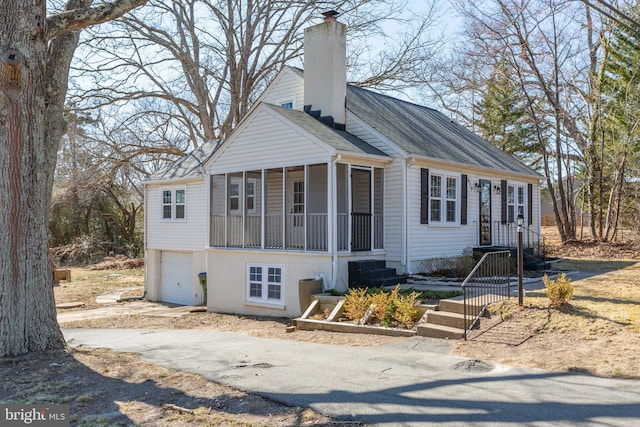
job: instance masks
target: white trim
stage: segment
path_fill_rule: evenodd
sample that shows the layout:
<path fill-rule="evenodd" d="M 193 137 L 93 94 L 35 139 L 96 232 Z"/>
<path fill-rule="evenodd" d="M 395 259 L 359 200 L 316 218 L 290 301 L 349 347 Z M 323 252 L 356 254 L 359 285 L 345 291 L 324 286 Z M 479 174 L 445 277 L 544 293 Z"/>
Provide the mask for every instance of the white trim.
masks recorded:
<path fill-rule="evenodd" d="M 429 196 L 429 203 L 428 207 L 429 223 L 424 225 L 439 227 L 460 227 L 460 207 L 461 201 L 460 199 L 461 193 L 460 189 L 461 183 L 460 175 L 448 171 L 430 170 L 429 173 L 429 186 L 428 190 Z M 432 215 L 431 201 L 435 199 L 440 201 L 440 220 L 433 220 Z M 447 202 L 451 201 L 455 202 L 455 221 L 447 221 Z M 450 179 L 455 180 L 455 199 L 447 199 L 447 181 Z M 440 193 L 439 197 L 432 196 L 432 181 L 434 177 L 440 177 Z"/>
<path fill-rule="evenodd" d="M 186 185 L 180 185 L 167 186 L 159 187 L 157 188 L 160 193 L 160 201 L 161 205 L 160 210 L 160 218 L 161 222 L 186 222 L 187 218 L 187 202 Z M 177 203 L 177 193 L 181 191 L 185 200 L 181 203 Z M 179 218 L 177 216 L 177 206 L 183 206 L 183 216 Z M 166 203 L 164 199 L 165 192 L 169 192 L 171 197 L 170 203 Z M 171 210 L 169 217 L 165 217 L 164 214 L 165 206 L 169 206 Z"/>
<path fill-rule="evenodd" d="M 267 304 L 271 306 L 284 307 L 285 287 L 285 266 L 276 264 L 251 263 L 247 263 L 245 274 L 245 303 L 257 303 L 263 305 Z M 269 285 L 279 286 L 280 299 L 269 298 Z M 279 269 L 279 282 L 271 282 L 269 279 L 269 269 Z M 261 295 L 260 297 L 251 297 L 251 285 L 252 283 L 261 285 L 260 291 Z M 255 280 L 251 281 L 251 268 L 260 268 L 260 281 Z"/>

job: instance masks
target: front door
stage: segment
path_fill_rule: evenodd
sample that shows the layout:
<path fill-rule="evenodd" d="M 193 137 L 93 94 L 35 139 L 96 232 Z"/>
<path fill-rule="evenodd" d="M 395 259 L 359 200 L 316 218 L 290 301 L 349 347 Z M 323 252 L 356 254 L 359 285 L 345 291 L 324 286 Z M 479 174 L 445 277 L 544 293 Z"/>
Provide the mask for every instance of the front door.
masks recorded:
<path fill-rule="evenodd" d="M 371 171 L 364 169 L 353 169 L 352 170 L 352 243 L 351 251 L 371 251 L 371 221 L 372 217 L 371 206 Z"/>
<path fill-rule="evenodd" d="M 480 246 L 489 246 L 492 244 L 491 233 L 491 181 L 487 180 L 480 180 L 479 185 L 480 185 L 479 200 L 479 234 L 479 238 Z"/>

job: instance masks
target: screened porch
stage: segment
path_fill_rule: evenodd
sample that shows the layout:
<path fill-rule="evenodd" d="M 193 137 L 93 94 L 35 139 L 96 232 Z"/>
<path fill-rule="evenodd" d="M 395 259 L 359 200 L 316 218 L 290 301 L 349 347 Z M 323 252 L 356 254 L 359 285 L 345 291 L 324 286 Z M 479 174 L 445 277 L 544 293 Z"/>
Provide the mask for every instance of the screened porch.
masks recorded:
<path fill-rule="evenodd" d="M 210 246 L 215 247 L 272 250 L 291 250 L 317 252 L 330 252 L 335 245 L 337 251 L 367 251 L 383 249 L 383 169 L 342 164 L 332 165 L 327 163 L 210 175 Z"/>

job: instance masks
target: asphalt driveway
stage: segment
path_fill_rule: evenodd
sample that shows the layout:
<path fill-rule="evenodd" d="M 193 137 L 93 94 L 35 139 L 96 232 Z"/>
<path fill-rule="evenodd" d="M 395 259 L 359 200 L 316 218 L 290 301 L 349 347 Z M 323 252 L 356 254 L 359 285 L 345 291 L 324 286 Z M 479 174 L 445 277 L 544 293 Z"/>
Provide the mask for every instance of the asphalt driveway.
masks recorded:
<path fill-rule="evenodd" d="M 200 330 L 125 330 L 68 329 L 63 331 L 70 346 L 102 347 L 117 351 L 136 352 L 145 360 L 178 370 L 195 373 L 213 381 L 265 396 L 290 405 L 310 407 L 324 414 L 346 421 L 355 421 L 375 425 L 476 425 L 480 426 L 529 425 L 587 425 L 632 426 L 640 425 L 640 381 L 602 378 L 570 373 L 558 373 L 474 362 L 451 355 L 448 341 L 420 337 L 408 338 L 392 345 L 373 347 L 353 347 L 260 338 L 240 334 Z"/>

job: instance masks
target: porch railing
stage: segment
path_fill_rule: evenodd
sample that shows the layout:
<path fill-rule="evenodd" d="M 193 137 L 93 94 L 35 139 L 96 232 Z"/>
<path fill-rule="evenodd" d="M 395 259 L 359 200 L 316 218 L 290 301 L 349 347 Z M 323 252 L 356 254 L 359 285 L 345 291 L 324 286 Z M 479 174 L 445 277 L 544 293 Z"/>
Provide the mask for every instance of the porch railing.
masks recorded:
<path fill-rule="evenodd" d="M 492 231 L 492 246 L 503 246 L 513 248 L 517 247 L 518 238 L 517 233 L 517 225 L 513 223 L 503 224 L 499 221 L 493 222 Z M 533 253 L 540 256 L 545 257 L 545 237 L 528 227 L 522 226 L 523 240 L 523 245 L 525 249 L 533 249 Z"/>
<path fill-rule="evenodd" d="M 299 214 L 265 214 L 264 219 L 264 249 L 286 250 L 328 251 L 329 232 L 328 225 L 328 216 L 324 213 L 303 213 Z M 262 216 L 255 214 L 247 214 L 244 218 L 240 215 L 211 215 L 210 245 L 214 247 L 262 248 Z M 340 212 L 337 216 L 337 243 L 338 251 L 361 250 L 383 249 L 383 219 L 381 214 L 354 214 L 352 226 L 352 236 L 349 236 L 349 228 L 352 215 Z M 373 225 L 373 241 L 370 233 Z M 353 241 L 353 249 L 349 246 Z"/>
<path fill-rule="evenodd" d="M 328 251 L 328 237 L 327 214 L 289 214 L 284 216 L 279 214 L 267 214 L 264 218 L 264 249 L 305 249 L 311 251 Z M 210 242 L 213 247 L 229 247 L 262 248 L 262 217 L 258 215 L 246 215 L 243 220 L 242 215 L 213 215 L 211 219 L 211 231 Z M 287 244 L 283 246 L 283 239 Z M 305 238 L 305 225 L 306 227 L 306 241 Z M 283 235 L 283 225 L 285 233 Z"/>
<path fill-rule="evenodd" d="M 483 314 L 489 304 L 495 302 L 510 298 L 510 251 L 497 251 L 485 253 L 478 263 L 465 279 L 461 286 L 463 294 L 464 304 L 464 338 L 467 339 L 467 334 L 476 324 L 478 320 Z"/>
<path fill-rule="evenodd" d="M 352 213 L 352 251 L 366 251 L 371 250 L 371 227 L 372 215 L 368 213 Z"/>

